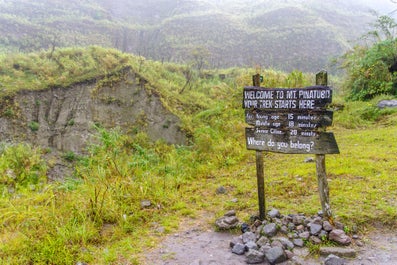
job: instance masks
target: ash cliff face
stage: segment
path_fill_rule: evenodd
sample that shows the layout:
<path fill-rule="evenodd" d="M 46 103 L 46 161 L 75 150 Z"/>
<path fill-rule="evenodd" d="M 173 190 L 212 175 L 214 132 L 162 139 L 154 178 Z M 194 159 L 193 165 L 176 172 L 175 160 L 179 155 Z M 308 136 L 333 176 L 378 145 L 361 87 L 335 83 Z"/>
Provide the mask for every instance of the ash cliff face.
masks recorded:
<path fill-rule="evenodd" d="M 12 97 L 2 99 L 0 103 L 0 141 L 25 141 L 46 148 L 52 148 L 62 151 L 72 151 L 78 153 L 82 153 L 89 142 L 94 140 L 94 125 L 98 125 L 108 129 L 116 127 L 120 127 L 124 133 L 133 133 L 137 131 L 145 131 L 152 140 L 162 139 L 171 144 L 185 144 L 187 139 L 180 127 L 180 119 L 165 108 L 161 102 L 160 97 L 145 87 L 146 81 L 128 69 L 115 78 L 111 77 L 73 85 L 67 88 L 56 88 L 40 91 L 23 91 Z"/>

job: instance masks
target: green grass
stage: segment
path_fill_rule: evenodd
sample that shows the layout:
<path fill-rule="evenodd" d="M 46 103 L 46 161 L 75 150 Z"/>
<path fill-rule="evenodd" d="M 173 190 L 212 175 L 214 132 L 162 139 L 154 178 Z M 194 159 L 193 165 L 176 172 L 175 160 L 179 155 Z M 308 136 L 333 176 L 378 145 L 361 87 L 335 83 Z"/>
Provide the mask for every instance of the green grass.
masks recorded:
<path fill-rule="evenodd" d="M 140 264 L 144 250 L 154 247 L 163 235 L 174 232 L 183 219 L 202 219 L 202 213 L 219 216 L 232 209 L 236 210 L 240 220 L 248 221 L 251 215 L 258 213 L 255 162 L 255 152 L 246 150 L 244 136 L 244 112 L 241 106 L 243 86 L 251 84 L 251 76 L 256 71 L 252 69 L 231 69 L 213 71 L 213 78 L 204 79 L 197 75 L 190 88 L 180 93 L 185 81 L 183 73 L 185 66 L 147 61 L 131 57 L 125 64 L 147 81 L 148 90 L 159 95 L 169 110 L 179 115 L 191 140 L 190 146 L 171 146 L 161 142 L 150 142 L 145 134 L 139 132 L 134 136 L 123 135 L 117 128 L 110 130 L 97 128 L 98 142 L 87 150 L 85 157 L 66 152 L 63 158 L 76 164 L 74 173 L 63 181 L 47 183 L 46 176 L 48 165 L 42 156 L 46 151 L 23 144 L 4 144 L 0 146 L 0 264 L 73 264 L 79 261 L 95 264 Z M 374 223 L 396 226 L 397 208 L 396 158 L 397 154 L 397 113 L 393 111 L 372 111 L 374 103 L 348 102 L 338 99 L 346 108 L 334 113 L 334 127 L 327 129 L 334 132 L 341 154 L 326 156 L 331 207 L 337 219 L 351 226 L 356 225 L 362 230 Z M 321 209 L 314 163 L 304 163 L 305 158 L 312 155 L 293 155 L 264 153 L 266 209 L 277 208 L 284 214 L 301 212 L 312 215 Z M 312 84 L 313 75 L 289 74 L 264 69 L 265 81 L 273 86 L 304 86 Z M 141 209 L 141 200 L 150 200 L 153 206 Z M 227 194 L 216 194 L 216 188 L 224 186 Z M 229 77 L 224 80 L 217 79 L 217 73 L 225 73 Z M 31 84 L 22 76 L 14 82 Z"/>
<path fill-rule="evenodd" d="M 66 87 L 72 84 L 82 82 L 89 81 L 95 78 L 104 76 L 116 73 L 127 66 L 130 56 L 122 53 L 116 50 L 102 48 L 97 46 L 93 46 L 88 48 L 69 48 L 57 49 L 53 52 L 49 51 L 43 51 L 39 53 L 31 53 L 27 54 L 21 53 L 10 54 L 6 56 L 0 56 L 0 96 L 4 97 L 8 95 L 12 95 L 16 92 L 22 90 L 38 90 L 45 89 L 57 86 Z"/>

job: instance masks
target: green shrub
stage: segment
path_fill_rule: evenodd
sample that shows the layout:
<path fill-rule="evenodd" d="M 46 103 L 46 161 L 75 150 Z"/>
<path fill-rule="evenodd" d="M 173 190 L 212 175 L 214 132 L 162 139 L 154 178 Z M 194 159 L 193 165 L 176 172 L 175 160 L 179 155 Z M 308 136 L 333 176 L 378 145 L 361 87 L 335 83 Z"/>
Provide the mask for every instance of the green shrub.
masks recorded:
<path fill-rule="evenodd" d="M 28 125 L 31 130 L 31 131 L 35 132 L 39 130 L 39 123 L 34 121 L 33 121 L 28 124 Z"/>
<path fill-rule="evenodd" d="M 3 185 L 17 189 L 21 187 L 26 187 L 30 185 L 36 185 L 46 183 L 46 175 L 47 167 L 44 161 L 41 157 L 40 149 L 33 149 L 30 145 L 26 144 L 7 145 L 3 144 L 0 153 L 0 185 Z"/>

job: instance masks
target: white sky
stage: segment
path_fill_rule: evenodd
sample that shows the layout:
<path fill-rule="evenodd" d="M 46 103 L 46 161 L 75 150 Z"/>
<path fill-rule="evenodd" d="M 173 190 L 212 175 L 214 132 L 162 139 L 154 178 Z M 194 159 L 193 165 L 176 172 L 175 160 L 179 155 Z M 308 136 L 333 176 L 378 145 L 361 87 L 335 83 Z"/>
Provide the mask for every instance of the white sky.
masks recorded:
<path fill-rule="evenodd" d="M 379 11 L 382 14 L 388 14 L 388 13 L 393 11 L 393 10 L 397 9 L 397 1 L 395 0 L 359 0 L 357 1 L 367 5 L 375 10 Z M 396 15 L 395 12 L 394 15 Z M 392 2 L 394 1 L 395 3 Z"/>

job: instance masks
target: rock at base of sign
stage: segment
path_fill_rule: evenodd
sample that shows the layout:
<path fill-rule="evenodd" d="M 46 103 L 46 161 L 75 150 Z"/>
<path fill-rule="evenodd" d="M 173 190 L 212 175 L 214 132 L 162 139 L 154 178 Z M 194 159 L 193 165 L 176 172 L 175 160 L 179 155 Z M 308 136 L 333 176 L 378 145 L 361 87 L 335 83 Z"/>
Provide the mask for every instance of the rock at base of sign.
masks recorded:
<path fill-rule="evenodd" d="M 287 260 L 287 256 L 284 251 L 282 247 L 278 246 L 270 248 L 266 250 L 265 251 L 265 256 L 267 260 L 268 260 L 270 264 L 277 264 L 283 262 Z"/>
<path fill-rule="evenodd" d="M 249 264 L 255 264 L 262 263 L 264 260 L 265 254 L 260 251 L 252 249 L 250 249 L 246 255 L 246 263 Z"/>
<path fill-rule="evenodd" d="M 326 248 L 322 249 L 322 256 L 333 254 L 342 257 L 355 257 L 356 253 L 354 249 L 345 247 L 351 243 L 351 238 L 347 236 L 343 230 L 344 225 L 336 220 L 333 225 L 327 220 L 325 220 L 321 211 L 317 211 L 317 215 L 311 216 L 306 216 L 302 214 L 294 214 L 284 215 L 275 209 L 272 213 L 273 218 L 268 215 L 266 220 L 261 221 L 252 217 L 252 223 L 248 229 L 244 229 L 239 237 L 229 243 L 233 253 L 240 255 L 246 254 L 246 262 L 249 264 L 265 263 L 266 264 L 277 264 L 282 263 L 288 260 L 294 264 L 308 264 L 303 261 L 302 262 L 294 256 L 305 251 L 305 242 L 310 242 L 313 244 L 320 245 L 325 241 L 332 240 L 341 247 Z M 287 233 L 282 233 L 282 227 L 287 228 Z M 243 226 L 248 226 L 245 222 Z M 344 261 L 342 259 L 337 261 Z"/>
<path fill-rule="evenodd" d="M 220 230 L 229 230 L 238 227 L 239 223 L 239 219 L 235 216 L 235 212 L 233 211 L 229 211 L 222 217 L 216 220 L 215 223 L 216 227 Z"/>
<path fill-rule="evenodd" d="M 380 100 L 382 101 L 378 102 L 377 107 L 381 109 L 386 108 L 397 108 L 397 100 Z"/>
<path fill-rule="evenodd" d="M 343 230 L 337 229 L 335 229 L 331 231 L 329 235 L 329 239 L 336 242 L 337 243 L 341 245 L 350 245 L 351 241 L 351 238 L 347 236 Z"/>

